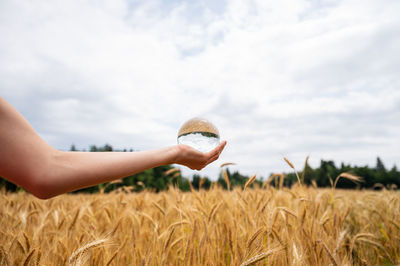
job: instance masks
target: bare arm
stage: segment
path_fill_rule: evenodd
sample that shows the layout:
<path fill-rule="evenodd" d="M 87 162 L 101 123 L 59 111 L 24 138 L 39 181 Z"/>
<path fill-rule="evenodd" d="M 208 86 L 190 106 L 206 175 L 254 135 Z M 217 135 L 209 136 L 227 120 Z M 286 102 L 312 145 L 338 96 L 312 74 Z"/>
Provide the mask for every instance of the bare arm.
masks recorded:
<path fill-rule="evenodd" d="M 18 185 L 40 198 L 49 198 L 67 192 L 131 175 L 156 166 L 177 163 L 199 170 L 217 159 L 227 143 L 221 143 L 217 148 L 208 153 L 202 153 L 184 145 L 178 145 L 156 150 L 137 152 L 64 152 L 56 150 L 44 141 L 35 131 L 22 115 L 0 96 L 0 176 L 1 176 Z"/>

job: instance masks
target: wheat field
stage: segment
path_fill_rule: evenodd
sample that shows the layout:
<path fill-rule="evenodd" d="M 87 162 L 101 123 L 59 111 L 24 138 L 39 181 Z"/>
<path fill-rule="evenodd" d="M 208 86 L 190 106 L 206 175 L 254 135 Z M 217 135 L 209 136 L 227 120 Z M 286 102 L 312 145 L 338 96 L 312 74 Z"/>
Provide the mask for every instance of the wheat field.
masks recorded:
<path fill-rule="evenodd" d="M 296 186 L 290 189 L 277 189 L 270 186 L 241 189 L 237 188 L 227 191 L 215 186 L 210 190 L 183 192 L 173 188 L 161 193 L 145 192 L 136 193 L 84 194 L 70 194 L 43 201 L 26 193 L 10 194 L 0 193 L 0 265 L 395 265 L 400 263 L 400 193 L 395 191 L 348 191 Z"/>

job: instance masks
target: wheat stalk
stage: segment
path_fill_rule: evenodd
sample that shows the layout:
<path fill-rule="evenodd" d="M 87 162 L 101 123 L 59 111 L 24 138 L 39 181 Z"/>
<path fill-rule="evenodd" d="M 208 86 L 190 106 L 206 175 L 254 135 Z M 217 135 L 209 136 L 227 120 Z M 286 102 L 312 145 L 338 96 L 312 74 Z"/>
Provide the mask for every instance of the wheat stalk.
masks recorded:
<path fill-rule="evenodd" d="M 334 265 L 338 266 L 336 265 L 338 265 L 338 263 L 334 257 L 334 256 L 326 245 L 324 241 L 321 240 L 319 241 L 325 250 L 327 252 L 328 256 L 333 264 Z"/>
<path fill-rule="evenodd" d="M 225 181 L 226 182 L 228 191 L 230 191 L 230 187 L 231 185 L 227 172 L 224 170 L 222 171 Z"/>
<path fill-rule="evenodd" d="M 74 217 L 69 227 L 68 226 L 68 230 L 72 230 L 72 229 L 74 226 L 78 218 L 80 213 L 80 209 L 78 208 Z"/>
<path fill-rule="evenodd" d="M 258 229 L 250 238 L 247 243 L 247 250 L 250 251 L 250 248 L 252 244 L 261 232 L 263 231 L 263 227 L 262 227 Z"/>
<path fill-rule="evenodd" d="M 220 168 L 222 168 L 229 165 L 235 165 L 237 164 L 232 162 L 228 162 L 226 163 L 222 163 L 220 166 Z"/>
<path fill-rule="evenodd" d="M 86 252 L 90 249 L 98 247 L 102 244 L 106 242 L 109 239 L 101 239 L 94 241 L 87 244 L 83 246 L 77 250 L 72 253 L 69 259 L 68 265 L 74 265 L 73 263 Z"/>
<path fill-rule="evenodd" d="M 8 254 L 4 248 L 2 247 L 4 246 L 0 246 L 0 263 L 5 265 L 9 265 L 10 263 L 9 255 Z"/>
<path fill-rule="evenodd" d="M 221 202 L 214 204 L 214 206 L 212 208 L 208 217 L 208 221 L 209 221 L 213 218 L 216 213 L 218 209 L 222 204 L 222 202 Z"/>
<path fill-rule="evenodd" d="M 280 174 L 278 175 L 279 179 L 279 189 L 282 190 L 283 188 L 285 176 L 284 174 Z"/>
<path fill-rule="evenodd" d="M 346 234 L 347 234 L 347 231 L 345 230 L 341 232 L 337 241 L 337 243 L 336 247 L 334 251 L 335 256 L 339 250 L 341 244 L 344 239 Z"/>
<path fill-rule="evenodd" d="M 285 157 L 284 158 L 284 159 L 289 166 L 294 170 L 295 174 L 300 185 L 302 184 L 298 174 L 293 164 Z"/>
<path fill-rule="evenodd" d="M 128 239 L 126 238 L 120 247 L 118 247 L 118 248 L 110 258 L 107 262 L 106 265 L 107 266 L 109 266 L 113 260 L 114 260 L 118 253 L 120 253 L 120 252 L 124 247 Z"/>
<path fill-rule="evenodd" d="M 298 217 L 294 212 L 285 207 L 277 207 L 278 210 L 281 210 L 296 218 L 297 219 Z"/>
<path fill-rule="evenodd" d="M 309 156 L 307 156 L 305 162 L 301 177 L 301 178 L 302 183 L 304 183 L 304 179 L 306 170 L 308 165 Z"/>
<path fill-rule="evenodd" d="M 181 171 L 180 170 L 179 168 L 173 168 L 171 169 L 170 169 L 164 172 L 164 175 L 167 176 Z"/>
<path fill-rule="evenodd" d="M 358 182 L 362 182 L 362 178 L 358 176 L 350 174 L 351 173 L 341 173 L 335 180 L 333 187 L 334 188 L 336 188 L 337 183 L 340 178 L 344 178 L 352 181 L 357 183 Z"/>
<path fill-rule="evenodd" d="M 275 248 L 265 252 L 259 254 L 245 261 L 241 264 L 239 265 L 243 266 L 247 266 L 252 265 L 266 258 L 271 255 L 279 252 L 283 250 L 283 248 L 281 247 L 279 248 Z"/>
<path fill-rule="evenodd" d="M 206 180 L 206 178 L 201 178 L 199 182 L 199 188 L 200 190 Z"/>
<path fill-rule="evenodd" d="M 256 179 L 256 175 L 254 175 L 246 182 L 243 190 L 247 190 L 245 189 L 250 186 L 254 181 Z"/>
<path fill-rule="evenodd" d="M 161 206 L 155 202 L 152 202 L 152 203 L 165 217 L 165 212 Z"/>
<path fill-rule="evenodd" d="M 40 251 L 40 249 L 37 254 L 36 260 L 36 264 L 35 262 L 36 266 L 40 265 L 41 255 L 42 255 Z"/>
<path fill-rule="evenodd" d="M 25 232 L 23 234 L 25 240 L 26 246 L 27 247 L 26 250 L 29 251 L 30 249 L 30 245 L 31 247 L 29 239 Z"/>
<path fill-rule="evenodd" d="M 187 181 L 190 187 L 192 193 L 193 192 L 195 191 L 195 190 L 190 180 L 191 179 L 185 178 Z"/>
<path fill-rule="evenodd" d="M 169 234 L 167 239 L 164 245 L 164 252 L 166 251 L 168 247 L 171 240 L 173 234 L 175 230 L 175 227 L 173 227 Z"/>
<path fill-rule="evenodd" d="M 341 173 L 335 180 L 335 182 L 333 183 L 331 178 L 329 175 L 329 179 L 332 187 L 331 194 L 331 199 L 330 204 L 332 204 L 334 203 L 334 199 L 335 189 L 339 179 L 342 178 L 344 178 L 352 181 L 357 183 L 358 182 L 362 182 L 362 180 L 360 177 L 353 175 L 349 173 Z"/>
<path fill-rule="evenodd" d="M 24 261 L 23 266 L 27 266 L 29 263 L 32 257 L 34 252 L 35 252 L 35 249 L 33 249 L 27 256 L 25 260 Z"/>

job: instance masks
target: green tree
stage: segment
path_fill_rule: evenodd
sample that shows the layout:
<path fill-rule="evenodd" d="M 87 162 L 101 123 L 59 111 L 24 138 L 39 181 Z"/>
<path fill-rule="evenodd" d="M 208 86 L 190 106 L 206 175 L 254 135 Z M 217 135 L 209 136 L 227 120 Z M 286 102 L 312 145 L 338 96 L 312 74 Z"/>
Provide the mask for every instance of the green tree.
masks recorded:
<path fill-rule="evenodd" d="M 385 166 L 384 165 L 381 159 L 379 158 L 381 157 L 377 157 L 376 165 L 375 169 L 377 170 L 375 171 L 382 172 L 386 172 Z"/>

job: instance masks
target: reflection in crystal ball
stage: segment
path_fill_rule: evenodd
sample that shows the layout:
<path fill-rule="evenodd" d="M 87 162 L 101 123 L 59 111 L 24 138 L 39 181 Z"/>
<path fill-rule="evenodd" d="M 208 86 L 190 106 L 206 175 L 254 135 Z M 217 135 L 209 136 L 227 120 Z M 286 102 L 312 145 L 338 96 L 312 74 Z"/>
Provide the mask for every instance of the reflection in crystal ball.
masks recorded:
<path fill-rule="evenodd" d="M 188 145 L 192 147 L 201 152 L 208 152 L 212 150 L 219 145 L 220 141 L 219 132 L 217 128 L 209 121 L 205 119 L 201 118 L 192 118 L 183 124 L 178 133 L 178 144 L 183 144 Z"/>

